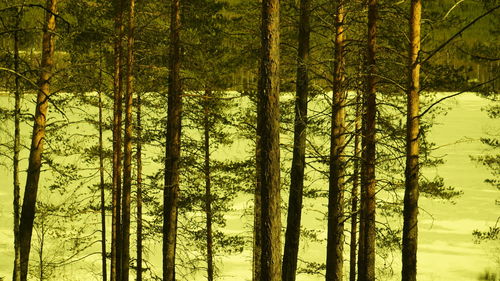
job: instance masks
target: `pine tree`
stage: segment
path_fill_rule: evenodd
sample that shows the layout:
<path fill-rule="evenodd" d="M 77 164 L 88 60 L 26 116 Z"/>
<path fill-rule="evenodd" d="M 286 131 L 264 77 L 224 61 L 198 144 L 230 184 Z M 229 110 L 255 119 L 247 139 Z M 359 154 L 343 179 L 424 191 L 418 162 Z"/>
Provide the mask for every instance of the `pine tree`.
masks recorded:
<path fill-rule="evenodd" d="M 376 107 L 376 61 L 375 63 L 376 47 L 377 15 L 378 0 L 368 0 L 368 31 L 366 68 L 368 72 L 367 79 L 367 87 L 364 99 L 364 109 L 362 131 L 362 138 L 361 197 L 360 236 L 360 241 L 358 261 L 358 281 L 375 281 L 375 275 L 375 189 L 376 185 L 375 174 L 375 159 Z"/>
<path fill-rule="evenodd" d="M 260 163 L 259 175 L 261 195 L 261 248 L 262 252 L 261 259 L 261 281 L 277 281 L 281 279 L 281 245 L 280 241 L 281 231 L 280 202 L 280 170 L 279 161 L 280 157 L 279 138 L 279 15 L 280 4 L 278 0 L 265 0 L 262 2 L 261 57 L 258 91 L 257 120 L 257 132 L 260 152 L 257 159 Z"/>
<path fill-rule="evenodd" d="M 20 110 L 21 96 L 20 79 L 18 75 L 16 75 L 14 85 L 15 83 L 14 95 L 15 93 L 14 122 L 14 144 L 13 167 L 13 175 L 14 193 L 13 199 L 14 242 L 14 252 L 15 258 L 14 258 L 13 281 L 20 281 L 21 277 L 20 248 L 19 234 L 20 196 L 19 167 L 20 140 L 21 136 L 20 129 Z M 14 31 L 13 37 L 14 41 L 14 71 L 18 74 L 20 70 L 19 63 L 20 65 L 19 48 L 19 36 L 18 31 Z M 21 14 L 22 10 L 18 10 L 15 20 L 15 28 L 19 30 L 20 26 Z"/>
<path fill-rule="evenodd" d="M 300 231 L 304 182 L 305 157 L 306 145 L 307 109 L 309 86 L 309 79 L 308 74 L 310 35 L 310 0 L 300 0 L 300 12 L 299 25 L 297 70 L 295 110 L 294 137 L 293 153 L 289 200 L 287 218 L 287 223 L 282 270 L 282 280 L 287 281 L 294 281 L 296 277 L 298 254 L 300 238 Z"/>
<path fill-rule="evenodd" d="M 48 108 L 48 101 L 50 94 L 50 89 L 49 82 L 52 75 L 52 71 L 55 42 L 54 38 L 56 25 L 57 0 L 46 0 L 46 9 L 47 9 L 43 31 L 41 68 L 39 85 L 39 89 L 37 95 L 33 129 L 29 159 L 29 163 L 23 202 L 20 223 L 20 238 L 19 236 L 20 245 L 21 281 L 27 280 L 30 249 L 37 198 L 37 194 L 41 169 L 43 147 Z"/>
<path fill-rule="evenodd" d="M 165 174 L 164 191 L 163 224 L 163 281 L 173 281 L 176 279 L 175 274 L 175 255 L 177 232 L 177 225 L 179 193 L 179 167 L 180 155 L 181 133 L 181 114 L 182 108 L 180 70 L 180 0 L 172 0 L 171 5 L 170 32 L 170 41 L 168 91 L 168 112 L 167 117 L 166 140 Z"/>
<path fill-rule="evenodd" d="M 125 125 L 124 148 L 123 181 L 122 210 L 122 255 L 121 260 L 122 276 L 121 281 L 129 281 L 130 247 L 130 211 L 131 197 L 132 175 L 132 149 L 133 127 L 132 113 L 133 109 L 133 99 L 134 87 L 133 83 L 134 75 L 133 71 L 134 63 L 134 41 L 135 19 L 135 0 L 129 0 L 128 13 L 127 47 L 126 68 L 127 68 L 126 75 L 125 109 Z"/>
<path fill-rule="evenodd" d="M 121 218 L 121 183 L 121 168 L 122 154 L 121 150 L 122 144 L 121 130 L 122 126 L 122 90 L 122 80 L 123 75 L 122 70 L 123 53 L 122 40 L 124 31 L 123 20 L 124 0 L 116 0 L 113 2 L 115 11 L 114 18 L 114 60 L 113 89 L 114 94 L 113 121 L 113 160 L 112 203 L 112 216 L 111 259 L 111 272 L 110 281 L 121 281 L 122 264 L 121 259 L 122 255 Z"/>
<path fill-rule="evenodd" d="M 335 3 L 336 7 L 335 28 L 336 32 L 335 37 L 335 51 L 334 62 L 333 85 L 332 113 L 330 155 L 329 180 L 328 223 L 328 230 L 326 270 L 326 281 L 339 281 L 343 280 L 343 255 L 344 233 L 344 190 L 345 162 L 344 149 L 346 145 L 346 136 L 345 107 L 347 98 L 344 81 L 345 79 L 345 53 L 344 48 L 346 31 L 344 27 L 345 16 L 345 12 L 343 0 L 340 0 Z"/>
<path fill-rule="evenodd" d="M 419 177 L 419 129 L 420 131 L 419 119 L 420 61 L 419 63 L 420 43 L 421 0 L 412 0 L 410 14 L 410 35 L 409 60 L 408 64 L 409 74 L 409 84 L 407 92 L 407 112 L 406 135 L 406 163 L 405 178 L 404 217 L 402 255 L 402 280 L 407 281 L 417 281 L 417 254 L 418 232 L 418 221 Z"/>

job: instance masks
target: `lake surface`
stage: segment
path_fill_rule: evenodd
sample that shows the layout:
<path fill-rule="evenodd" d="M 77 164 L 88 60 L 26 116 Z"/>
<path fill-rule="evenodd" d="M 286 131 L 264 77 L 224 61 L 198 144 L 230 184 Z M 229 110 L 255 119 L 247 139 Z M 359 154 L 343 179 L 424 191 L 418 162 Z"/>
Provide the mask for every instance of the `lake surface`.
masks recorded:
<path fill-rule="evenodd" d="M 420 202 L 421 209 L 420 214 L 418 266 L 419 281 L 446 280 L 466 281 L 475 280 L 486 268 L 495 269 L 498 265 L 493 262 L 493 255 L 499 256 L 500 252 L 495 252 L 490 244 L 474 244 L 472 233 L 474 229 L 486 230 L 489 226 L 493 225 L 500 214 L 500 206 L 495 206 L 495 199 L 500 199 L 500 193 L 483 180 L 489 176 L 488 171 L 471 160 L 470 157 L 488 153 L 487 148 L 478 140 L 492 132 L 500 132 L 500 125 L 497 121 L 488 118 L 483 109 L 489 102 L 469 92 L 458 97 L 445 101 L 444 105 L 451 107 L 446 115 L 438 117 L 429 137 L 439 147 L 433 155 L 443 157 L 445 164 L 432 169 L 425 169 L 424 174 L 431 178 L 438 174 L 444 178 L 446 185 L 455 187 L 463 192 L 462 196 L 454 200 L 455 204 L 447 202 L 422 198 Z M 7 280 L 11 279 L 13 257 L 12 222 L 12 180 L 10 162 L 6 166 L 0 166 L 0 276 Z M 249 249 L 238 255 L 223 257 L 218 260 L 221 271 L 221 280 L 228 281 L 251 280 L 251 250 Z M 251 196 L 240 196 L 235 203 L 235 211 L 228 216 L 227 232 L 238 233 L 249 231 L 248 227 L 252 222 L 251 217 L 241 215 L 244 209 L 251 208 Z M 314 243 L 302 243 L 299 255 L 323 263 L 325 255 L 325 247 Z M 304 226 L 319 229 L 319 236 L 326 236 L 326 223 L 317 212 L 310 211 L 304 215 Z M 394 278 L 380 277 L 384 280 L 397 280 L 400 269 L 400 253 L 396 252 L 391 260 L 377 260 L 379 265 L 389 262 L 394 272 Z M 161 245 L 152 243 L 147 257 L 155 264 L 161 265 Z M 218 154 L 223 155 L 233 151 L 245 151 L 249 149 L 245 142 L 235 142 L 228 151 L 220 150 Z M 298 275 L 297 281 L 316 280 L 323 280 L 324 277 L 317 276 Z M 326 198 L 313 201 L 306 200 L 305 205 L 326 206 Z M 4 97 L 0 97 L 0 106 L 12 106 L 11 101 Z M 1 122 L 0 129 L 8 129 L 13 126 Z M 71 269 L 66 269 L 64 275 L 70 279 L 72 273 Z M 99 268 L 98 259 L 89 268 Z M 26 158 L 28 153 L 24 152 L 22 157 Z M 196 280 L 203 280 L 201 274 Z M 76 279 L 71 280 L 88 280 L 88 278 Z M 24 177 L 20 182 L 24 187 Z"/>

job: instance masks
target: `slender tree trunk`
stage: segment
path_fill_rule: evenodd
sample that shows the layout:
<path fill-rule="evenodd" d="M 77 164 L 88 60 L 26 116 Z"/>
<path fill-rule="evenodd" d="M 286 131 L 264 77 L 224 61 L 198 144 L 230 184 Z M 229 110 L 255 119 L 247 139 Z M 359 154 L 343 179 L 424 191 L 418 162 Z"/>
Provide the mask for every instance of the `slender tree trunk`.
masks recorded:
<path fill-rule="evenodd" d="M 211 190 L 210 147 L 210 142 L 209 103 L 209 99 L 211 92 L 207 90 L 205 94 L 207 96 L 204 101 L 204 146 L 205 156 L 204 163 L 205 185 L 205 202 L 206 224 L 206 235 L 207 257 L 207 281 L 214 281 L 213 252 L 212 222 L 212 212 L 211 203 L 212 197 Z"/>
<path fill-rule="evenodd" d="M 123 19 L 123 0 L 114 0 L 115 12 L 115 16 L 114 21 L 115 27 L 114 50 L 114 82 L 113 86 L 114 92 L 113 125 L 113 173 L 112 192 L 113 196 L 112 201 L 112 236 L 111 259 L 111 281 L 121 281 L 121 257 L 122 241 L 121 220 L 121 147 L 122 138 L 121 136 L 122 120 L 122 57 Z"/>
<path fill-rule="evenodd" d="M 104 168 L 104 162 L 103 139 L 103 124 L 102 107 L 103 109 L 102 100 L 102 94 L 100 85 L 102 81 L 102 65 L 100 65 L 99 78 L 99 90 L 98 94 L 99 112 L 99 162 L 100 184 L 101 213 L 101 246 L 102 268 L 102 273 L 103 281 L 107 281 L 106 251 L 106 224 L 105 191 Z"/>
<path fill-rule="evenodd" d="M 365 101 L 366 95 L 363 95 L 362 100 L 362 111 L 361 138 L 361 169 L 360 178 L 361 182 L 360 189 L 359 220 L 358 259 L 357 263 L 358 267 L 357 278 L 358 281 L 362 281 L 365 275 L 366 269 L 365 240 L 366 216 L 366 192 L 365 177 L 364 177 L 366 168 L 364 162 L 364 158 L 366 154 L 364 151 L 365 150 L 364 143 L 364 135 L 365 131 L 366 121 L 364 117 L 365 106 Z"/>
<path fill-rule="evenodd" d="M 261 224 L 262 245 L 261 268 L 261 281 L 277 281 L 281 279 L 281 245 L 280 240 L 281 228 L 280 205 L 280 166 L 279 129 L 279 18 L 279 0 L 262 0 L 262 18 L 261 37 L 262 47 L 260 73 L 258 89 L 258 121 L 257 128 L 259 132 L 260 162 L 261 210 L 262 219 Z"/>
<path fill-rule="evenodd" d="M 409 71 L 409 85 L 407 95 L 407 112 L 406 157 L 404 209 L 403 213 L 404 217 L 402 255 L 402 280 L 407 281 L 416 281 L 417 269 L 418 220 L 418 208 L 419 188 L 418 184 L 419 170 L 419 112 L 419 88 L 420 64 L 419 60 L 420 42 L 421 4 L 420 0 L 411 0 L 410 23 Z"/>
<path fill-rule="evenodd" d="M 330 157 L 328 219 L 327 261 L 326 262 L 326 281 L 339 281 L 343 280 L 343 255 L 344 233 L 344 190 L 345 162 L 344 149 L 346 144 L 345 131 L 345 112 L 346 92 L 344 88 L 344 84 L 345 72 L 344 68 L 345 62 L 344 51 L 345 31 L 343 26 L 344 24 L 345 14 L 343 0 L 339 0 L 335 3 L 337 7 L 335 21 L 336 34 L 335 43 L 335 58 L 334 60 L 332 112 L 331 139 Z"/>
<path fill-rule="evenodd" d="M 306 140 L 307 114 L 308 88 L 309 81 L 308 76 L 309 49 L 310 41 L 310 0 L 300 0 L 300 7 L 299 29 L 298 42 L 298 50 L 297 73 L 295 111 L 294 130 L 294 141 L 290 189 L 284 252 L 282 270 L 282 281 L 295 281 L 299 247 L 304 180 Z"/>
<path fill-rule="evenodd" d="M 375 164 L 376 142 L 375 138 L 376 128 L 376 81 L 375 77 L 376 67 L 375 59 L 376 49 L 376 30 L 377 10 L 378 4 L 377 0 L 368 0 L 368 35 L 367 58 L 366 66 L 368 71 L 367 80 L 367 89 L 366 93 L 363 118 L 364 124 L 363 128 L 362 151 L 362 175 L 361 182 L 364 195 L 362 206 L 364 212 L 362 220 L 364 220 L 363 235 L 359 240 L 363 239 L 363 252 L 359 255 L 363 257 L 363 262 L 358 269 L 361 273 L 358 281 L 375 281 L 375 189 L 376 185 L 375 174 Z"/>
<path fill-rule="evenodd" d="M 132 115 L 133 107 L 133 81 L 134 77 L 133 73 L 134 59 L 134 52 L 135 7 L 135 0 L 129 0 L 128 14 L 127 55 L 126 91 L 125 96 L 125 126 L 124 147 L 123 186 L 122 209 L 122 261 L 122 281 L 129 281 L 130 250 L 130 212 L 131 196 L 132 174 L 132 149 L 133 127 Z"/>
<path fill-rule="evenodd" d="M 136 144 L 137 148 L 136 154 L 137 168 L 137 195 L 136 199 L 137 209 L 137 227 L 136 234 L 137 240 L 136 244 L 137 274 L 137 281 L 142 281 L 142 247 L 143 249 L 142 242 L 142 134 L 141 111 L 141 94 L 137 92 L 137 104 L 136 108 L 137 124 L 136 132 L 137 136 L 136 138 L 137 140 Z"/>
<path fill-rule="evenodd" d="M 21 277 L 20 270 L 21 270 L 20 255 L 19 227 L 20 207 L 20 191 L 19 168 L 20 140 L 20 109 L 21 93 L 19 77 L 17 74 L 15 77 L 15 88 L 14 93 L 15 97 L 14 120 L 14 144 L 13 167 L 13 179 L 14 195 L 13 199 L 14 241 L 14 249 L 15 255 L 13 273 L 13 281 L 20 281 Z M 18 32 L 14 31 L 14 71 L 19 74 L 19 43 Z M 20 11 L 16 17 L 16 29 L 20 29 Z"/>
<path fill-rule="evenodd" d="M 177 231 L 178 202 L 179 196 L 179 173 L 180 151 L 181 127 L 181 114 L 182 106 L 181 91 L 180 68 L 180 0 L 172 0 L 171 4 L 170 39 L 170 67 L 168 89 L 168 107 L 166 145 L 165 172 L 164 197 L 163 254 L 163 281 L 175 281 L 175 255 Z"/>
<path fill-rule="evenodd" d="M 356 99 L 355 122 L 354 150 L 353 178 L 353 183 L 351 193 L 351 226 L 350 249 L 350 270 L 349 281 L 356 281 L 356 258 L 357 230 L 358 208 L 358 199 L 359 177 L 359 164 L 361 156 L 361 151 L 359 146 L 360 142 L 361 127 L 360 120 L 360 114 L 361 116 L 360 107 L 361 100 L 359 92 L 357 95 Z"/>
<path fill-rule="evenodd" d="M 259 136 L 260 132 L 258 130 L 256 133 L 257 137 L 256 146 L 256 178 L 254 196 L 254 214 L 253 237 L 253 258 L 252 281 L 261 281 L 261 267 L 262 245 L 262 236 L 261 229 L 262 223 L 261 200 L 261 192 L 260 175 L 261 171 L 260 150 Z"/>
<path fill-rule="evenodd" d="M 40 244 L 40 248 L 38 253 L 39 259 L 39 279 L 40 281 L 44 281 L 44 272 L 45 266 L 44 259 L 45 233 L 45 224 L 43 223 L 42 222 L 41 227 Z"/>
<path fill-rule="evenodd" d="M 28 272 L 29 257 L 37 197 L 37 193 L 42 161 L 43 143 L 44 144 L 46 120 L 48 109 L 48 101 L 50 94 L 50 80 L 52 76 L 52 71 L 55 42 L 54 37 L 56 25 L 55 19 L 57 0 L 46 0 L 46 6 L 47 10 L 42 41 L 42 53 L 39 89 L 37 96 L 31 145 L 30 149 L 29 162 L 21 216 L 20 221 L 20 236 L 19 234 L 20 248 L 21 280 L 26 281 Z"/>

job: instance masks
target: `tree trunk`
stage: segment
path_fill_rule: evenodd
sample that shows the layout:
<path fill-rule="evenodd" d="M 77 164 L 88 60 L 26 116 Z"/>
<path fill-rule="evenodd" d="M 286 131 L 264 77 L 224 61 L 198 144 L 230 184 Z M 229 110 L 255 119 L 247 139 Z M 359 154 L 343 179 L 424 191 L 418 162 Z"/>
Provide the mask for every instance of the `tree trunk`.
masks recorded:
<path fill-rule="evenodd" d="M 39 236 L 40 242 L 39 240 L 40 245 L 39 252 L 38 250 L 39 264 L 39 279 L 40 281 L 44 281 L 44 274 L 45 266 L 44 259 L 45 233 L 46 235 L 45 225 L 46 224 L 42 223 L 40 229 L 41 227 L 40 238 Z"/>
<path fill-rule="evenodd" d="M 181 91 L 180 68 L 180 0 L 172 0 L 171 5 L 170 40 L 170 67 L 168 89 L 168 107 L 166 145 L 165 172 L 164 198 L 163 245 L 163 281 L 175 281 L 175 256 L 177 229 L 177 218 L 179 191 L 179 171 L 180 149 L 181 127 L 181 114 L 182 106 Z"/>
<path fill-rule="evenodd" d="M 360 126 L 360 114 L 361 116 L 360 107 L 361 100 L 359 92 L 357 95 L 356 99 L 355 124 L 354 149 L 353 179 L 353 183 L 351 193 L 351 226 L 350 249 L 350 272 L 349 281 L 356 281 L 356 248 L 357 238 L 356 240 L 357 230 L 358 206 L 359 171 L 359 164 L 361 156 L 361 151 L 359 146 L 360 142 L 361 127 Z"/>
<path fill-rule="evenodd" d="M 376 49 L 376 38 L 377 0 L 368 0 L 368 39 L 366 68 L 368 72 L 367 79 L 367 87 L 365 101 L 363 118 L 364 120 L 362 144 L 363 149 L 362 164 L 362 174 L 361 183 L 364 195 L 364 202 L 362 203 L 364 211 L 362 220 L 364 220 L 363 235 L 360 239 L 363 239 L 363 252 L 359 254 L 364 258 L 358 269 L 361 274 L 358 281 L 375 281 L 375 189 L 376 185 L 375 174 L 376 139 L 375 141 L 376 125 L 376 81 L 375 77 L 376 69 L 375 59 Z"/>
<path fill-rule="evenodd" d="M 300 5 L 299 31 L 298 40 L 298 49 L 297 72 L 294 131 L 294 139 L 293 156 L 291 170 L 291 178 L 287 219 L 287 225 L 285 237 L 285 243 L 282 270 L 282 281 L 295 281 L 296 275 L 299 246 L 304 179 L 306 140 L 307 112 L 308 90 L 308 68 L 309 56 L 310 34 L 310 25 L 309 21 L 310 13 L 310 0 L 301 0 Z"/>
<path fill-rule="evenodd" d="M 113 124 L 113 173 L 112 192 L 113 196 L 112 201 L 112 235 L 111 258 L 111 281 L 121 281 L 121 251 L 122 247 L 121 238 L 121 208 L 120 204 L 121 198 L 121 144 L 122 110 L 122 48 L 123 26 L 123 0 L 114 0 L 115 10 L 115 17 L 114 21 L 115 27 L 114 50 L 114 82 L 113 87 L 114 93 Z"/>
<path fill-rule="evenodd" d="M 103 109 L 102 100 L 102 95 L 100 86 L 102 82 L 102 64 L 100 65 L 99 80 L 98 100 L 99 106 L 99 162 L 100 184 L 101 214 L 101 246 L 102 268 L 102 273 L 103 281 L 107 281 L 106 251 L 106 222 L 105 193 L 104 166 L 103 136 L 103 124 L 102 107 Z"/>
<path fill-rule="evenodd" d="M 33 129 L 26 183 L 23 201 L 22 211 L 20 221 L 20 233 L 19 237 L 20 247 L 21 280 L 26 281 L 28 272 L 29 257 L 37 197 L 37 193 L 42 161 L 42 156 L 48 107 L 48 101 L 50 93 L 50 80 L 52 76 L 52 71 L 55 42 L 54 37 L 56 25 L 55 19 L 57 0 L 47 0 L 46 3 L 46 19 L 43 32 L 42 43 L 42 54 L 39 87 L 35 112 Z"/>
<path fill-rule="evenodd" d="M 361 136 L 361 156 L 360 160 L 361 164 L 361 169 L 360 178 L 361 182 L 360 189 L 359 220 L 358 259 L 357 263 L 358 267 L 357 278 L 358 281 L 362 281 L 365 275 L 366 267 L 365 243 L 366 211 L 366 197 L 365 174 L 366 168 L 364 162 L 364 158 L 366 154 L 364 144 L 365 146 L 364 135 L 365 131 L 366 121 L 364 117 L 365 107 L 365 102 L 366 94 L 362 98 L 362 113 Z"/>
<path fill-rule="evenodd" d="M 210 140 L 209 107 L 208 100 L 211 94 L 211 92 L 207 90 L 205 94 L 206 96 L 204 103 L 204 148 L 205 156 L 204 163 L 205 185 L 205 202 L 206 224 L 206 235 L 207 257 L 207 281 L 214 281 L 213 252 L 212 222 L 212 214 L 211 201 L 212 197 L 211 192 L 211 185 L 210 162 Z"/>
<path fill-rule="evenodd" d="M 262 0 L 262 20 L 261 37 L 262 47 L 258 96 L 257 127 L 259 138 L 260 155 L 259 159 L 260 163 L 261 209 L 262 220 L 261 225 L 262 244 L 261 269 L 261 281 L 276 281 L 281 279 L 281 245 L 280 240 L 281 228 L 280 205 L 280 167 L 279 126 L 279 6 L 279 0 Z"/>
<path fill-rule="evenodd" d="M 254 197 L 254 214 L 253 237 L 253 256 L 252 281 L 261 281 L 261 269 L 262 244 L 261 228 L 262 224 L 261 201 L 261 195 L 260 172 L 261 168 L 260 153 L 260 145 L 259 141 L 260 137 L 259 135 L 260 133 L 258 130 L 256 133 L 257 142 L 256 140 L 256 177 Z"/>
<path fill-rule="evenodd" d="M 137 103 L 136 107 L 137 125 L 136 131 L 137 137 L 136 147 L 137 175 L 137 195 L 136 199 L 137 209 L 137 229 L 136 234 L 137 239 L 136 243 L 137 275 L 137 281 L 142 281 L 142 241 L 142 201 L 142 134 L 141 111 L 141 94 L 137 92 Z"/>
<path fill-rule="evenodd" d="M 338 0 L 336 4 L 337 8 L 335 20 L 336 35 L 335 42 L 335 57 L 334 62 L 332 112 L 331 137 L 329 183 L 328 222 L 327 256 L 326 267 L 326 281 L 339 281 L 343 280 L 343 259 L 344 229 L 344 188 L 345 162 L 344 149 L 346 144 L 345 131 L 345 112 L 346 92 L 343 85 L 345 73 L 344 67 L 345 63 L 344 50 L 345 31 L 343 26 L 345 15 L 343 0 Z"/>
<path fill-rule="evenodd" d="M 421 0 L 411 0 L 410 23 L 410 35 L 409 58 L 409 86 L 407 92 L 407 114 L 406 147 L 405 193 L 403 217 L 404 215 L 402 255 L 402 280 L 409 281 L 416 281 L 417 269 L 418 220 L 418 208 L 419 188 L 418 184 L 419 170 L 419 165 L 418 161 L 419 153 L 419 89 L 420 63 L 418 59 L 420 48 Z"/>
<path fill-rule="evenodd" d="M 20 272 L 21 268 L 20 258 L 19 227 L 20 205 L 20 191 L 19 168 L 20 138 L 20 103 L 21 97 L 19 75 L 16 75 L 20 72 L 19 65 L 20 60 L 19 55 L 19 41 L 18 32 L 14 31 L 14 58 L 15 84 L 15 88 L 14 93 L 15 97 L 14 120 L 14 139 L 13 172 L 13 180 L 14 194 L 13 198 L 14 242 L 14 249 L 15 255 L 13 273 L 13 281 L 20 281 L 21 276 Z M 20 29 L 20 12 L 17 13 L 16 20 L 16 29 Z"/>
<path fill-rule="evenodd" d="M 129 281 L 130 239 L 130 212 L 131 196 L 132 174 L 132 149 L 133 127 L 132 115 L 133 107 L 133 77 L 134 55 L 133 51 L 134 45 L 135 13 L 135 0 L 129 0 L 129 5 L 128 9 L 129 15 L 128 19 L 127 50 L 127 65 L 126 82 L 125 105 L 125 128 L 124 145 L 123 186 L 122 209 L 122 256 L 121 260 L 122 266 L 122 281 Z"/>

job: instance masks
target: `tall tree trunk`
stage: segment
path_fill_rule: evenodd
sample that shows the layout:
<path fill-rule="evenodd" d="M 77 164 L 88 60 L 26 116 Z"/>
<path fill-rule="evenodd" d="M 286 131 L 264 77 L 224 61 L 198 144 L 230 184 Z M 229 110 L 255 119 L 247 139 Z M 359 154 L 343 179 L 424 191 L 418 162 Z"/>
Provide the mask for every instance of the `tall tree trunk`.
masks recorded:
<path fill-rule="evenodd" d="M 344 190 L 345 162 L 344 149 L 346 144 L 345 130 L 345 113 L 346 93 L 344 84 L 345 72 L 344 68 L 345 64 L 344 49 L 345 34 L 344 25 L 345 14 L 343 0 L 336 1 L 336 10 L 335 25 L 336 31 L 335 46 L 335 57 L 334 62 L 332 112 L 331 135 L 329 185 L 328 220 L 327 256 L 326 263 L 326 281 L 343 281 L 343 255 L 344 233 Z"/>
<path fill-rule="evenodd" d="M 359 177 L 359 164 L 361 156 L 361 151 L 359 146 L 360 142 L 361 127 L 360 120 L 361 111 L 360 110 L 361 97 L 359 93 L 357 93 L 356 101 L 355 120 L 354 152 L 353 177 L 353 181 L 351 193 L 351 226 L 350 249 L 350 270 L 349 281 L 356 281 L 356 258 L 357 230 L 358 208 L 358 199 Z"/>
<path fill-rule="evenodd" d="M 282 270 L 282 281 L 295 281 L 299 247 L 304 180 L 306 140 L 308 88 L 309 81 L 308 76 L 309 51 L 310 39 L 310 0 L 300 0 L 300 10 L 298 44 L 297 75 L 296 92 L 294 130 L 294 141 L 290 189 L 284 252 Z"/>
<path fill-rule="evenodd" d="M 101 217 L 101 246 L 102 268 L 102 273 L 103 281 L 107 281 L 106 251 L 106 222 L 105 193 L 104 166 L 103 136 L 103 124 L 102 107 L 103 109 L 102 100 L 101 84 L 102 82 L 102 65 L 101 63 L 99 73 L 99 88 L 98 92 L 99 114 L 99 165 L 100 181 Z"/>
<path fill-rule="evenodd" d="M 54 37 L 56 25 L 55 19 L 57 0 L 46 0 L 46 7 L 47 10 L 42 40 L 42 53 L 39 89 L 37 93 L 37 97 L 31 145 L 30 149 L 29 162 L 21 216 L 20 221 L 20 233 L 19 237 L 20 245 L 21 280 L 26 281 L 28 272 L 29 257 L 37 197 L 37 193 L 42 161 L 42 156 L 48 107 L 48 101 L 50 94 L 50 80 L 52 76 L 53 57 L 54 53 L 55 41 Z"/>
<path fill-rule="evenodd" d="M 136 138 L 137 140 L 136 145 L 137 179 L 137 195 L 136 199 L 137 209 L 137 227 L 136 234 L 137 239 L 136 243 L 137 275 L 136 281 L 142 281 L 142 247 L 142 230 L 143 226 L 142 219 L 142 132 L 141 109 L 141 94 L 137 92 L 137 98 L 136 113 L 137 119 Z"/>
<path fill-rule="evenodd" d="M 166 145 L 165 172 L 164 199 L 163 242 L 163 281 L 175 281 L 175 255 L 177 231 L 178 202 L 179 194 L 179 173 L 180 151 L 181 125 L 181 114 L 182 106 L 181 91 L 180 68 L 180 0 L 172 0 L 171 5 L 170 34 L 170 67 L 168 89 L 168 107 Z"/>
<path fill-rule="evenodd" d="M 111 258 L 111 281 L 121 281 L 121 251 L 122 247 L 121 238 L 121 188 L 121 138 L 122 116 L 122 57 L 123 19 L 123 0 L 114 0 L 115 15 L 114 22 L 115 26 L 114 51 L 114 80 L 113 84 L 114 96 L 113 121 L 113 161 L 112 198 L 112 235 Z"/>
<path fill-rule="evenodd" d="M 420 39 L 421 7 L 421 0 L 411 0 L 410 23 L 410 35 L 409 58 L 408 66 L 409 68 L 409 86 L 407 92 L 407 119 L 406 142 L 406 162 L 405 179 L 404 214 L 402 257 L 402 280 L 409 281 L 416 281 L 417 269 L 418 220 L 418 209 L 419 187 L 418 183 L 419 169 L 419 91 L 420 61 L 419 63 Z"/>
<path fill-rule="evenodd" d="M 21 270 L 20 255 L 19 227 L 20 205 L 20 191 L 19 168 L 20 140 L 20 109 L 21 93 L 19 75 L 15 75 L 15 86 L 14 93 L 15 97 L 14 120 L 14 144 L 13 167 L 13 182 L 14 192 L 13 197 L 14 243 L 14 249 L 15 255 L 13 273 L 13 281 L 20 281 L 21 277 L 20 270 Z M 16 74 L 20 72 L 19 65 L 20 60 L 19 55 L 19 41 L 18 32 L 14 31 L 14 70 Z M 16 16 L 16 29 L 20 28 L 20 11 Z"/>
<path fill-rule="evenodd" d="M 262 244 L 261 269 L 261 281 L 276 281 L 281 279 L 281 245 L 280 240 L 281 228 L 280 205 L 280 158 L 279 135 L 279 34 L 279 0 L 262 0 L 262 16 L 261 39 L 262 47 L 258 96 L 257 127 L 259 138 L 260 155 L 259 159 L 260 163 L 261 209 L 262 220 L 261 225 Z"/>
<path fill-rule="evenodd" d="M 365 99 L 363 119 L 362 158 L 362 175 L 361 179 L 362 191 L 362 200 L 363 198 L 362 207 L 364 209 L 362 221 L 364 220 L 363 235 L 359 240 L 363 239 L 363 252 L 359 254 L 364 258 L 358 269 L 360 273 L 359 281 L 375 281 L 375 190 L 376 186 L 375 173 L 376 139 L 375 141 L 376 127 L 376 77 L 375 79 L 376 67 L 375 57 L 376 51 L 376 34 L 377 8 L 378 4 L 377 0 L 368 0 L 368 28 L 367 57 L 366 68 L 368 72 L 367 79 L 367 87 Z"/>
<path fill-rule="evenodd" d="M 365 176 L 366 167 L 364 157 L 366 156 L 365 149 L 365 135 L 364 137 L 366 122 L 365 115 L 366 93 L 361 98 L 362 106 L 361 113 L 362 117 L 361 124 L 361 156 L 360 160 L 361 164 L 360 182 L 361 182 L 360 188 L 359 219 L 358 260 L 357 261 L 358 269 L 357 273 L 358 277 L 357 280 L 362 281 L 365 275 L 366 269 L 365 241 L 366 225 L 366 193 Z"/>
<path fill-rule="evenodd" d="M 211 202 L 212 198 L 211 189 L 211 180 L 210 157 L 210 131 L 209 114 L 210 116 L 209 107 L 209 99 L 211 95 L 211 92 L 207 90 L 205 94 L 206 96 L 204 103 L 204 153 L 205 151 L 204 160 L 205 188 L 205 202 L 206 224 L 206 235 L 207 257 L 207 281 L 214 281 L 213 253 L 212 221 L 212 211 Z"/>
<path fill-rule="evenodd" d="M 258 130 L 256 133 L 257 142 L 256 140 L 256 167 L 256 178 L 254 196 L 254 213 L 253 236 L 253 247 L 252 280 L 255 281 L 261 281 L 261 267 L 262 245 L 262 235 L 261 231 L 262 223 L 261 200 L 261 192 L 260 175 L 261 171 L 260 150 L 259 136 L 260 132 Z"/>
<path fill-rule="evenodd" d="M 133 127 L 132 115 L 133 107 L 133 81 L 134 77 L 133 73 L 134 59 L 134 52 L 135 6 L 135 0 L 129 0 L 128 15 L 127 54 L 126 92 L 125 95 L 125 126 L 124 147 L 123 186 L 122 209 L 122 256 L 121 260 L 122 264 L 122 281 L 129 281 L 130 239 L 130 212 L 131 196 L 132 174 L 132 149 Z"/>

